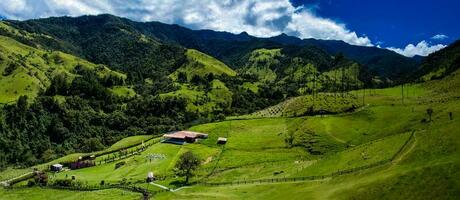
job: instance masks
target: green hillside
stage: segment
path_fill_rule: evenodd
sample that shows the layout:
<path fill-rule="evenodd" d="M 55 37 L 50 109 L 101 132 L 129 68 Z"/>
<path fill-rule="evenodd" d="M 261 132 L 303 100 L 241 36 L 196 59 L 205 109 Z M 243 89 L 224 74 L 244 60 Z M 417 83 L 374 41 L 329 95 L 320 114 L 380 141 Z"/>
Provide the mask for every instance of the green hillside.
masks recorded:
<path fill-rule="evenodd" d="M 265 82 L 272 82 L 276 80 L 277 76 L 274 71 L 280 64 L 279 58 L 282 56 L 280 49 L 257 49 L 250 53 L 248 61 L 244 69 L 244 73 L 250 74 L 256 76 L 260 81 Z"/>
<path fill-rule="evenodd" d="M 209 82 L 209 87 L 204 90 L 202 87 L 189 84 L 178 84 L 180 89 L 169 93 L 160 94 L 160 96 L 165 97 L 174 97 L 183 98 L 187 100 L 187 109 L 191 112 L 199 113 L 204 114 L 210 113 L 216 110 L 228 108 L 232 101 L 232 92 L 226 87 L 224 83 L 216 79 Z"/>
<path fill-rule="evenodd" d="M 10 38 L 6 37 L 0 36 L 0 71 L 2 72 L 0 81 L 1 87 L 0 103 L 10 103 L 16 101 L 20 96 L 25 95 L 34 98 L 41 92 L 45 91 L 49 87 L 54 76 L 58 74 L 66 77 L 68 83 L 72 82 L 73 78 L 77 76 L 76 67 L 93 71 L 102 79 L 112 76 L 117 77 L 122 80 L 126 80 L 126 75 L 113 71 L 102 65 L 97 65 L 71 55 L 55 51 L 46 51 L 34 48 L 20 43 Z"/>
<path fill-rule="evenodd" d="M 421 77 L 417 77 L 422 81 L 426 81 L 429 80 L 438 79 L 446 76 L 460 68 L 460 41 L 457 41 L 443 49 L 430 55 L 423 60 L 418 74 Z"/>
<path fill-rule="evenodd" d="M 230 76 L 235 76 L 237 73 L 223 63 L 216 59 L 210 56 L 193 49 L 188 49 L 185 54 L 187 59 L 187 62 L 173 73 L 174 74 L 169 75 L 176 81 L 179 73 L 185 73 L 187 77 L 187 80 L 191 80 L 195 76 L 205 76 L 210 73 L 211 73 L 217 76 L 224 74 Z"/>
<path fill-rule="evenodd" d="M 218 196 L 222 199 L 278 199 L 288 195 L 293 198 L 332 199 L 373 199 L 383 196 L 394 199 L 424 199 L 428 198 L 447 199 L 454 198 L 457 194 L 459 186 L 458 179 L 460 175 L 456 171 L 459 166 L 459 151 L 453 147 L 459 145 L 459 135 L 454 130 L 459 124 L 455 116 L 453 120 L 448 120 L 448 112 L 459 113 L 455 98 L 445 100 L 443 103 L 431 103 L 426 99 L 435 100 L 443 96 L 441 88 L 449 83 L 456 85 L 455 73 L 445 79 L 432 83 L 433 88 L 423 85 L 407 87 L 406 101 L 402 105 L 399 94 L 400 87 L 376 90 L 366 97 L 367 107 L 354 113 L 318 117 L 274 118 L 228 121 L 198 125 L 190 128 L 191 130 L 209 133 L 209 138 L 193 144 L 186 144 L 182 146 L 162 143 L 155 144 L 140 154 L 115 162 L 85 169 L 59 173 L 49 181 L 66 178 L 65 174 L 75 174 L 78 180 L 92 184 L 99 184 L 100 180 L 110 183 L 116 183 L 124 178 L 129 182 L 143 179 L 148 171 L 152 170 L 161 180 L 155 182 L 167 187 L 176 188 L 177 181 L 182 179 L 173 176 L 173 167 L 179 156 L 186 151 L 191 150 L 199 156 L 201 164 L 192 181 L 193 185 L 174 192 L 161 192 L 153 198 L 166 199 L 212 199 Z M 282 181 L 286 178 L 307 177 L 317 176 L 321 180 Z M 224 148 L 214 143 L 218 137 L 228 137 L 228 142 Z M 152 162 L 145 157 L 150 154 L 162 154 L 166 157 Z M 434 111 L 433 122 L 426 122 L 427 117 L 426 110 L 430 106 Z M 161 189 L 152 185 L 141 184 L 139 185 L 153 192 Z M 209 186 L 204 183 L 228 183 L 235 182 L 231 185 Z M 127 162 L 121 168 L 115 168 L 115 164 L 122 161 Z M 330 175 L 340 171 L 355 171 L 341 175 Z M 292 144 L 286 142 L 285 138 L 293 136 Z M 264 182 L 251 183 L 252 180 L 264 180 Z M 278 183 L 265 182 L 273 179 Z M 6 191 L 15 194 L 20 191 Z M 362 90 L 355 93 L 360 95 Z"/>

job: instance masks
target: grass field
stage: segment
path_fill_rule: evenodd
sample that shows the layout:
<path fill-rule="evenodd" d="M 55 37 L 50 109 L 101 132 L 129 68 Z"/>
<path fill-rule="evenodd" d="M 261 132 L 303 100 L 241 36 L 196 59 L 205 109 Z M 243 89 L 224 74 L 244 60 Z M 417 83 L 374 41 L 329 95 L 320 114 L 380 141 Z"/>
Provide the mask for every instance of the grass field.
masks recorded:
<path fill-rule="evenodd" d="M 143 180 L 149 170 L 162 179 L 156 182 L 169 187 L 177 187 L 177 182 L 184 179 L 175 177 L 172 170 L 179 156 L 189 150 L 197 154 L 202 163 L 191 182 L 221 182 L 291 177 L 329 175 L 335 172 L 364 166 L 393 158 L 390 162 L 368 169 L 340 176 L 313 181 L 207 187 L 199 184 L 173 192 L 167 192 L 156 195 L 155 199 L 311 199 L 409 199 L 457 199 L 460 193 L 460 152 L 457 147 L 460 146 L 458 94 L 459 82 L 450 78 L 451 83 L 433 82 L 436 87 L 421 85 L 406 86 L 405 101 L 401 101 L 401 87 L 351 92 L 359 101 L 365 91 L 365 106 L 353 112 L 332 115 L 295 117 L 285 118 L 281 117 L 241 120 L 233 120 L 192 126 L 190 130 L 208 133 L 209 138 L 193 144 L 179 145 L 157 143 L 140 154 L 121 160 L 126 164 L 115 170 L 116 162 L 89 168 L 59 173 L 50 179 L 65 179 L 66 175 L 76 175 L 77 180 L 97 185 L 101 180 L 111 182 Z M 216 144 L 217 137 L 227 137 L 228 141 L 225 147 Z M 150 161 L 147 156 L 151 154 L 162 154 L 165 158 Z M 427 122 L 426 108 L 433 108 L 432 122 Z M 285 141 L 288 134 L 294 135 L 293 145 L 289 146 Z M 6 192 L 12 200 L 19 198 L 18 192 Z M 140 139 L 131 138 L 120 142 L 121 144 Z M 413 131 L 415 131 L 413 138 L 404 146 Z M 449 112 L 455 113 L 453 120 L 449 120 Z M 137 184 L 147 188 L 153 185 Z M 84 194 L 90 196 L 95 194 Z"/>
<path fill-rule="evenodd" d="M 26 188 L 10 190 L 0 189 L 0 200 L 9 200 L 13 199 L 22 200 L 34 200 L 51 199 L 74 200 L 88 200 L 93 199 L 108 200 L 125 199 L 130 200 L 139 199 L 143 196 L 138 193 L 129 192 L 121 190 L 114 189 L 110 189 L 97 191 L 86 191 L 82 192 L 62 190 L 51 189 L 47 189 L 36 187 L 31 188 Z"/>
<path fill-rule="evenodd" d="M 64 156 L 43 164 L 41 164 L 28 168 L 18 168 L 20 169 L 13 168 L 9 168 L 1 171 L 0 176 L 0 180 L 5 180 L 22 175 L 23 174 L 31 172 L 33 168 L 37 168 L 42 169 L 50 165 L 58 163 L 70 162 L 78 160 L 79 156 L 90 155 L 99 155 L 125 148 L 130 147 L 134 145 L 138 145 L 142 143 L 142 141 L 146 141 L 153 138 L 153 136 L 147 135 L 141 135 L 137 136 L 126 137 L 115 143 L 110 147 L 102 151 L 95 152 L 89 153 L 75 153 Z M 104 156 L 98 156 L 97 159 L 103 159 Z"/>

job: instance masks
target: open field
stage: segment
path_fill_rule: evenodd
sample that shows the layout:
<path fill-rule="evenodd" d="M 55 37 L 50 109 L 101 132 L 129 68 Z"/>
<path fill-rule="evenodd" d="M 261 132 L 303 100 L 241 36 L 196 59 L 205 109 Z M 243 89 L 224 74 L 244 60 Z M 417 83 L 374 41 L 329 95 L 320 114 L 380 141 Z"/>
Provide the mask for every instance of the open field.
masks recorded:
<path fill-rule="evenodd" d="M 176 191 L 157 194 L 155 198 L 164 199 L 279 199 L 288 196 L 292 199 L 303 199 L 307 197 L 314 199 L 378 199 L 382 194 L 391 199 L 456 199 L 460 186 L 460 175 L 458 171 L 460 164 L 460 155 L 456 147 L 460 145 L 460 134 L 456 130 L 460 122 L 456 116 L 452 121 L 448 117 L 448 112 L 460 113 L 457 101 L 451 100 L 441 103 L 432 103 L 426 100 L 427 95 L 437 94 L 432 90 L 418 85 L 409 86 L 409 95 L 406 94 L 404 105 L 401 99 L 401 91 L 399 87 L 374 90 L 365 96 L 366 106 L 354 112 L 333 115 L 286 118 L 282 117 L 224 121 L 193 126 L 190 130 L 208 133 L 210 138 L 191 144 L 179 145 L 156 143 L 140 154 L 115 162 L 94 167 L 58 173 L 50 176 L 50 180 L 65 179 L 74 174 L 79 181 L 94 185 L 103 180 L 108 183 L 144 181 L 147 172 L 152 171 L 160 180 L 155 182 L 175 189 L 182 179 L 174 177 L 173 170 L 174 166 L 181 154 L 190 150 L 198 155 L 202 164 L 190 182 L 198 184 Z M 233 185 L 210 187 L 199 183 L 211 183 L 232 182 L 248 180 L 290 178 L 307 176 L 326 176 L 326 178 L 312 181 Z M 384 164 L 343 175 L 330 175 L 336 172 L 368 166 L 380 162 Z M 144 136 L 137 136 L 119 142 L 112 147 L 128 145 L 148 138 Z M 423 122 L 427 117 L 426 110 L 429 106 L 434 109 L 433 122 Z M 228 137 L 228 142 L 224 147 L 216 144 L 217 137 Z M 292 134 L 295 138 L 292 147 L 285 142 L 286 135 Z M 164 155 L 163 159 L 148 159 L 151 154 Z M 155 186 L 135 183 L 154 192 Z M 115 170 L 115 163 L 124 162 L 122 166 Z M 365 91 L 352 91 L 356 96 Z M 413 139 L 408 140 L 414 131 Z M 17 195 L 17 191 L 9 195 Z"/>
<path fill-rule="evenodd" d="M 125 148 L 130 147 L 141 144 L 143 140 L 146 141 L 153 138 L 153 136 L 147 135 L 140 135 L 138 136 L 133 136 L 124 138 L 114 144 L 110 147 L 102 151 L 95 152 L 89 153 L 75 153 L 64 156 L 43 164 L 38 165 L 28 168 L 21 168 L 17 169 L 13 168 L 9 168 L 5 170 L 0 173 L 0 180 L 6 180 L 15 177 L 31 172 L 33 168 L 37 168 L 42 169 L 50 165 L 58 163 L 77 161 L 80 156 L 89 155 L 95 155 L 99 154 L 99 155 Z M 104 156 L 100 156 L 99 159 Z"/>
<path fill-rule="evenodd" d="M 34 200 L 49 199 L 76 200 L 87 200 L 91 199 L 112 200 L 121 199 L 134 200 L 140 199 L 142 195 L 138 193 L 129 192 L 121 190 L 114 189 L 110 189 L 97 191 L 69 191 L 65 190 L 49 189 L 35 187 L 33 188 L 25 188 L 10 190 L 0 189 L 0 199 L 3 200 L 13 199 L 22 200 Z"/>

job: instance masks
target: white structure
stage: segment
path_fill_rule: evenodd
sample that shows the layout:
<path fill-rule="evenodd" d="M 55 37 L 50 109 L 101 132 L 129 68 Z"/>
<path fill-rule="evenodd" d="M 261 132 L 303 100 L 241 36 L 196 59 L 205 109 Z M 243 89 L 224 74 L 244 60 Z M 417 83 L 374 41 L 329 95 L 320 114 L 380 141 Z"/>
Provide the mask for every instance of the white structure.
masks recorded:
<path fill-rule="evenodd" d="M 154 177 L 153 172 L 148 172 L 147 177 L 147 182 L 149 183 L 154 181 Z"/>
<path fill-rule="evenodd" d="M 63 165 L 61 164 L 54 164 L 52 165 L 50 170 L 56 172 L 58 172 L 62 170 L 63 169 Z"/>

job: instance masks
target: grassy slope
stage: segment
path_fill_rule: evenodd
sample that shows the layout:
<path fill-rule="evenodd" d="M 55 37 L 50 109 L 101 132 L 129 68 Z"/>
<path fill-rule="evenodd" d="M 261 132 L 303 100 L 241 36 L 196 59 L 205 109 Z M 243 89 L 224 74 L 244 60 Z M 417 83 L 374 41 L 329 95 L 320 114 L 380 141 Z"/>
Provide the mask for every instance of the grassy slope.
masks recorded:
<path fill-rule="evenodd" d="M 362 144 L 366 141 L 390 135 L 387 142 L 382 143 L 383 150 L 391 149 L 391 145 L 398 145 L 392 140 L 405 135 L 396 135 L 411 129 L 417 130 L 415 142 L 411 143 L 402 155 L 395 160 L 392 164 L 362 172 L 320 182 L 289 183 L 266 185 L 243 185 L 239 186 L 207 187 L 200 186 L 189 189 L 184 189 L 176 193 L 168 193 L 160 195 L 160 199 L 215 199 L 279 199 L 288 197 L 292 199 L 303 199 L 307 197 L 313 199 L 456 199 L 460 194 L 460 154 L 457 148 L 460 144 L 460 135 L 456 130 L 460 124 L 458 117 L 454 113 L 454 120 L 448 120 L 448 112 L 459 113 L 458 98 L 460 82 L 458 72 L 444 80 L 427 83 L 423 88 L 414 85 L 409 88 L 409 96 L 406 100 L 405 105 L 401 105 L 400 96 L 401 92 L 400 88 L 392 88 L 373 91 L 373 95 L 365 98 L 369 108 L 359 112 L 349 115 L 330 116 L 325 118 L 313 118 L 307 119 L 307 124 L 319 132 L 324 132 L 342 141 Z M 432 124 L 420 123 L 421 119 L 426 118 L 425 109 L 431 106 L 435 111 Z M 338 162 L 344 162 L 343 158 L 330 160 L 326 159 L 317 163 L 333 162 L 333 164 L 317 168 L 322 170 L 332 166 L 336 166 Z M 308 123 L 308 119 L 317 121 Z M 340 156 L 341 153 L 332 156 Z M 345 156 L 349 158 L 354 156 Z"/>
<path fill-rule="evenodd" d="M 78 160 L 80 156 L 96 154 L 101 154 L 105 152 L 113 151 L 114 150 L 126 148 L 135 145 L 143 143 L 141 142 L 152 138 L 152 136 L 148 135 L 140 135 L 136 136 L 133 136 L 124 138 L 119 141 L 115 143 L 110 147 L 102 151 L 95 152 L 91 153 L 75 153 L 67 155 L 51 161 L 47 163 L 41 164 L 28 168 L 17 169 L 9 168 L 1 172 L 0 176 L 0 180 L 6 180 L 10 178 L 14 177 L 27 173 L 31 172 L 33 168 L 38 167 L 38 168 L 42 168 L 45 166 L 58 163 L 67 162 Z"/>
<path fill-rule="evenodd" d="M 226 87 L 224 83 L 216 79 L 211 82 L 211 90 L 207 92 L 201 87 L 193 85 L 189 83 L 175 83 L 180 86 L 178 90 L 160 95 L 161 96 L 175 96 L 184 98 L 188 101 L 187 110 L 201 113 L 206 112 L 210 112 L 218 107 L 218 104 L 230 105 L 232 94 L 230 90 Z M 187 61 L 186 63 L 169 76 L 174 80 L 177 80 L 177 77 L 180 72 L 184 72 L 186 74 L 189 81 L 196 75 L 200 76 L 204 76 L 210 73 L 216 75 L 220 75 L 224 74 L 230 76 L 236 76 L 236 72 L 218 60 L 212 57 L 193 49 L 188 49 L 186 53 Z"/>
<path fill-rule="evenodd" d="M 345 112 L 352 111 L 362 106 L 362 103 L 358 100 L 358 95 L 348 94 L 328 94 L 320 93 L 314 97 L 311 95 L 307 95 L 291 98 L 284 101 L 278 104 L 256 112 L 247 115 L 230 117 L 227 119 L 244 119 L 251 118 L 274 117 L 292 117 L 310 115 L 316 114 L 322 111 L 326 112 L 324 114 L 336 113 L 341 113 Z"/>
<path fill-rule="evenodd" d="M 71 171 L 78 179 L 92 183 L 97 183 L 102 179 L 109 181 L 118 181 L 123 178 L 143 179 L 147 171 L 153 171 L 157 176 L 170 178 L 161 184 L 169 184 L 177 179 L 170 177 L 174 164 L 180 154 L 188 150 L 192 150 L 199 155 L 203 163 L 193 181 L 202 180 L 213 182 L 278 177 L 293 177 L 301 175 L 319 175 L 365 165 L 391 157 L 406 139 L 410 130 L 417 130 L 415 139 L 407 147 L 391 164 L 356 173 L 321 181 L 259 185 L 249 185 L 214 187 L 195 186 L 172 193 L 159 194 L 158 199 L 280 199 L 288 197 L 292 199 L 375 199 L 385 198 L 390 199 L 454 199 L 459 196 L 460 180 L 460 154 L 457 148 L 460 144 L 460 135 L 457 130 L 460 122 L 456 113 L 460 113 L 458 99 L 460 80 L 455 76 L 443 81 L 432 82 L 428 87 L 409 86 L 409 94 L 403 106 L 400 97 L 400 87 L 372 91 L 372 96 L 365 96 L 366 107 L 359 112 L 322 117 L 282 118 L 228 121 L 200 125 L 190 128 L 194 130 L 209 133 L 209 138 L 198 143 L 179 146 L 168 144 L 156 144 L 140 155 L 126 159 L 127 164 L 119 169 L 114 169 L 114 163 L 86 169 Z M 331 151 L 324 155 L 311 155 L 301 147 L 287 148 L 282 137 L 289 129 L 297 126 L 300 135 L 305 128 L 315 131 L 316 140 Z M 166 159 L 149 162 L 145 157 L 148 153 L 161 153 L 166 155 Z M 434 108 L 433 123 L 421 123 L 422 118 L 427 118 L 426 111 L 430 107 Z M 228 137 L 228 143 L 223 151 L 215 142 L 217 137 Z M 454 120 L 448 120 L 448 112 L 454 112 Z M 356 96 L 364 91 L 355 91 Z M 57 176 L 63 178 L 64 172 Z"/>
<path fill-rule="evenodd" d="M 270 82 L 276 80 L 277 74 L 270 68 L 274 65 L 279 65 L 279 57 L 281 57 L 281 49 L 257 49 L 250 53 L 248 62 L 244 68 L 244 73 L 248 73 L 254 75 L 259 78 L 260 81 L 265 82 Z"/>
<path fill-rule="evenodd" d="M 389 158 L 407 137 L 407 127 L 427 130 L 418 132 L 414 145 L 410 145 L 407 152 L 392 164 L 362 172 L 319 182 L 288 183 L 269 185 L 250 185 L 215 187 L 196 186 L 173 193 L 163 193 L 157 197 L 163 199 L 276 199 L 288 197 L 292 199 L 303 199 L 307 197 L 315 199 L 372 199 L 381 198 L 383 194 L 389 199 L 428 199 L 436 197 L 440 199 L 452 198 L 457 194 L 459 186 L 458 180 L 459 154 L 455 147 L 459 145 L 459 135 L 455 130 L 458 126 L 459 120 L 447 121 L 447 111 L 460 112 L 456 102 L 449 102 L 435 106 L 434 122 L 430 125 L 420 123 L 420 119 L 426 117 L 424 110 L 428 105 L 419 96 L 432 93 L 413 86 L 414 95 L 406 99 L 406 105 L 398 105 L 399 88 L 392 88 L 374 91 L 375 95 L 367 97 L 366 101 L 369 105 L 366 109 L 356 113 L 323 117 L 308 117 L 288 119 L 282 118 L 230 121 L 200 125 L 190 129 L 210 133 L 210 138 L 199 143 L 180 146 L 165 144 L 158 144 L 151 147 L 146 153 L 164 153 L 168 158 L 150 163 L 145 160 L 145 154 L 127 159 L 127 164 L 119 169 L 114 170 L 114 164 L 109 164 L 98 167 L 72 171 L 81 180 L 97 184 L 100 180 L 115 181 L 124 178 L 143 178 L 149 169 L 158 175 L 169 175 L 178 155 L 187 150 L 192 150 L 198 154 L 204 163 L 198 172 L 198 176 L 194 180 L 201 179 L 217 166 L 216 170 L 205 181 L 221 181 L 305 175 L 318 175 L 362 165 Z M 322 142 L 340 146 L 334 150 L 338 152 L 322 156 L 310 155 L 300 148 L 286 149 L 280 133 L 287 131 L 290 120 L 299 120 L 301 125 L 314 130 L 319 135 L 327 139 Z M 229 142 L 217 163 L 217 158 L 221 149 L 215 143 L 216 138 L 221 136 L 228 137 Z M 340 141 L 356 145 L 347 151 L 341 151 Z M 175 179 L 160 182 L 166 185 Z M 369 158 L 363 160 L 362 151 Z M 64 172 L 57 176 L 63 178 Z M 280 175 L 273 174 L 282 170 Z M 396 112 L 398 117 L 394 117 Z"/>
<path fill-rule="evenodd" d="M 189 84 L 180 84 L 180 89 L 169 93 L 161 94 L 159 96 L 174 96 L 181 97 L 187 99 L 188 103 L 187 108 L 189 111 L 204 112 L 209 112 L 216 108 L 219 103 L 227 105 L 230 105 L 232 98 L 232 92 L 226 87 L 224 83 L 216 79 L 211 82 L 211 90 L 207 92 L 203 91 L 200 87 Z"/>
<path fill-rule="evenodd" d="M 101 78 L 109 75 L 118 76 L 125 80 L 126 75 L 111 70 L 105 66 L 97 65 L 71 55 L 60 52 L 53 52 L 36 49 L 18 42 L 8 37 L 0 36 L 0 84 L 2 87 L 0 93 L 0 103 L 8 103 L 14 101 L 21 95 L 26 95 L 32 98 L 37 96 L 40 90 L 45 90 L 51 83 L 51 79 L 57 74 L 65 74 L 70 82 L 76 75 L 73 70 L 78 64 L 88 69 L 94 70 Z"/>
<path fill-rule="evenodd" d="M 27 188 L 11 190 L 0 189 L 0 200 L 14 199 L 23 200 L 37 200 L 48 199 L 71 200 L 94 199 L 106 200 L 124 199 L 140 199 L 142 195 L 138 193 L 134 193 L 120 190 L 112 189 L 97 191 L 88 191 L 82 192 L 62 190 L 50 189 L 44 189 L 35 187 L 33 188 Z"/>
<path fill-rule="evenodd" d="M 212 73 L 215 75 L 220 75 L 225 74 L 229 76 L 235 76 L 236 72 L 220 61 L 210 56 L 196 50 L 192 49 L 188 49 L 186 52 L 187 62 L 172 74 L 170 75 L 173 79 L 177 79 L 178 72 L 185 72 L 189 81 L 194 75 L 203 76 L 208 75 L 206 74 Z"/>

